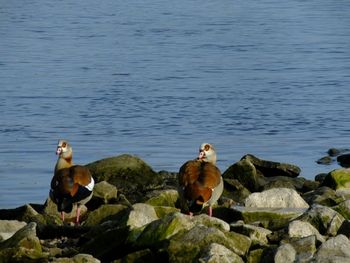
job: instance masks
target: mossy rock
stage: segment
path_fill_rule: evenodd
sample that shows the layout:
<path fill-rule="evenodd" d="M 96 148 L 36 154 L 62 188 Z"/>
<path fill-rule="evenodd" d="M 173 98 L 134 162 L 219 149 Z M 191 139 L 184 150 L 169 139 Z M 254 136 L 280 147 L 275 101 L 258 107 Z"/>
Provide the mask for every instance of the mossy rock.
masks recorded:
<path fill-rule="evenodd" d="M 146 196 L 146 201 L 145 199 L 144 203 L 154 206 L 161 206 L 176 207 L 179 196 L 178 191 L 176 190 L 170 189 L 166 189 L 168 190 L 157 190 L 150 193 Z"/>
<path fill-rule="evenodd" d="M 272 230 L 277 230 L 287 226 L 289 222 L 298 217 L 302 215 L 307 209 L 305 208 L 255 208 L 235 206 L 234 205 L 233 209 L 246 224 L 254 224 L 259 223 L 265 228 Z"/>
<path fill-rule="evenodd" d="M 314 190 L 306 193 L 302 195 L 303 199 L 310 205 L 315 204 L 317 204 L 325 206 L 330 206 L 328 207 L 334 206 L 344 201 L 344 198 L 341 197 L 336 194 L 336 191 L 331 188 L 324 186 Z"/>
<path fill-rule="evenodd" d="M 280 176 L 295 177 L 299 176 L 301 170 L 298 166 L 290 164 L 277 162 L 269 161 L 260 159 L 253 155 L 249 154 L 248 154 L 244 156 L 243 156 L 241 160 L 246 160 L 253 164 L 256 169 L 262 173 L 264 177 Z"/>
<path fill-rule="evenodd" d="M 342 168 L 343 169 L 338 169 L 334 170 L 327 174 L 327 175 L 322 184 L 323 186 L 327 186 L 333 189 L 337 190 L 339 189 L 350 188 L 350 169 L 346 169 Z"/>
<path fill-rule="evenodd" d="M 39 238 L 36 235 L 36 223 L 32 222 L 22 228 L 18 231 L 9 239 L 5 241 L 0 243 L 0 262 L 6 263 L 9 262 L 38 262 L 47 260 L 48 254 L 43 253 Z"/>
<path fill-rule="evenodd" d="M 259 180 L 259 176 L 255 167 L 249 160 L 244 159 L 230 166 L 222 175 L 225 180 L 230 179 L 235 179 L 239 182 L 247 189 L 251 192 L 254 192 L 259 190 L 260 186 Z"/>
<path fill-rule="evenodd" d="M 328 207 L 319 205 L 313 205 L 308 211 L 301 216 L 298 220 L 309 222 L 311 224 L 318 230 L 320 234 L 324 235 L 333 236 L 337 235 L 337 233 L 342 224 L 346 220 L 343 216 L 334 210 Z"/>
<path fill-rule="evenodd" d="M 201 225 L 197 225 L 188 231 L 180 232 L 175 236 L 171 238 L 167 251 L 171 262 L 195 262 L 200 255 L 201 250 L 202 251 L 212 243 L 216 243 L 221 245 L 232 251 L 236 254 L 240 256 L 244 256 L 248 253 L 251 243 L 250 239 L 248 237 L 232 232 L 223 232 L 218 229 L 214 227 L 208 227 Z"/>
<path fill-rule="evenodd" d="M 90 213 L 89 214 L 84 224 L 86 226 L 91 226 L 98 225 L 104 222 L 104 221 L 113 220 L 117 220 L 121 218 L 121 213 L 126 212 L 127 208 L 129 207 L 123 205 L 117 204 L 105 204 L 107 205 L 103 205 Z"/>
<path fill-rule="evenodd" d="M 97 182 L 105 181 L 117 187 L 117 189 L 127 197 L 127 199 L 133 203 L 140 201 L 145 195 L 149 191 L 160 188 L 163 185 L 162 176 L 155 172 L 151 167 L 138 157 L 126 154 L 118 156 L 104 159 L 88 164 L 87 167 L 90 171 Z"/>

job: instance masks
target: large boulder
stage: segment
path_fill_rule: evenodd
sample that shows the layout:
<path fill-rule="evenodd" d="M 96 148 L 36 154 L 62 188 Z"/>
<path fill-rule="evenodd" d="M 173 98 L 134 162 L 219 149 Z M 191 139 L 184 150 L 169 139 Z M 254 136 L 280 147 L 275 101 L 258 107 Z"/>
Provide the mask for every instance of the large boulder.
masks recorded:
<path fill-rule="evenodd" d="M 90 171 L 97 182 L 105 181 L 117 187 L 117 189 L 127 197 L 127 199 L 133 203 L 140 201 L 144 197 L 147 192 L 158 188 L 163 185 L 162 176 L 154 171 L 151 167 L 138 157 L 125 154 L 118 156 L 104 159 L 88 164 L 87 167 Z"/>
<path fill-rule="evenodd" d="M 337 189 L 350 188 L 350 169 L 347 169 L 344 168 L 340 169 L 336 169 L 327 174 L 327 175 L 323 182 L 323 185 L 331 188 L 337 190 Z"/>
<path fill-rule="evenodd" d="M 260 193 L 254 193 L 247 197 L 245 201 L 245 207 L 266 208 L 308 208 L 309 206 L 305 201 L 295 190 L 287 188 L 272 188 L 272 189 L 264 191 Z"/>
<path fill-rule="evenodd" d="M 243 157 L 242 156 L 242 160 L 247 160 L 254 165 L 255 168 L 259 171 L 266 177 L 279 176 L 296 177 L 300 174 L 301 170 L 298 166 L 290 164 L 263 160 L 258 158 L 253 155 L 248 154 Z"/>

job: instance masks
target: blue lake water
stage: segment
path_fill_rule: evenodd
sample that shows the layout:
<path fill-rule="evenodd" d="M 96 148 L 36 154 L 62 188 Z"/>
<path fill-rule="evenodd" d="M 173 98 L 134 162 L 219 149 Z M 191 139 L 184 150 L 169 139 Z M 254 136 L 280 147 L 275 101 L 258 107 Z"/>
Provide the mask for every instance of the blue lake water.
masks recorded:
<path fill-rule="evenodd" d="M 223 171 L 248 152 L 264 159 L 297 164 L 302 170 L 301 176 L 312 180 L 316 174 L 336 169 L 338 165 L 320 166 L 315 163 L 331 147 L 350 148 L 350 117 L 348 113 L 350 90 L 350 2 L 346 0 L 311 0 L 303 1 L 267 0 L 255 1 L 251 0 L 127 1 L 114 0 L 98 1 L 85 0 L 67 1 L 0 1 L 0 208 L 16 207 L 29 202 L 43 203 L 47 197 L 50 182 L 56 160 L 55 151 L 57 140 L 61 138 L 69 139 L 73 145 L 75 163 L 84 164 L 107 157 L 127 153 L 138 155 L 156 170 L 177 171 L 184 161 L 196 157 L 198 146 L 203 142 L 211 142 L 217 147 L 219 168 Z"/>

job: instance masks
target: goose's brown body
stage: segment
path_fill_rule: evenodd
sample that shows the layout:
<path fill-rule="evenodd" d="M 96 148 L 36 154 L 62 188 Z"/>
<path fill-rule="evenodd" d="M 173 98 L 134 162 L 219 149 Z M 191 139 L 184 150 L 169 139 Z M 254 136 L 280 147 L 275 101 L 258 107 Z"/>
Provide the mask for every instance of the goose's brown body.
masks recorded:
<path fill-rule="evenodd" d="M 196 160 L 192 160 L 188 161 L 180 168 L 178 178 L 180 199 L 182 200 L 181 205 L 184 212 L 195 213 L 201 211 L 204 206 L 209 206 L 209 215 L 212 215 L 212 206 L 221 196 L 223 189 L 223 182 L 220 170 L 215 166 L 216 156 L 215 150 L 212 145 L 206 143 L 201 145 L 199 158 Z"/>
<path fill-rule="evenodd" d="M 73 165 L 72 160 L 72 149 L 68 142 L 64 140 L 60 140 L 58 144 L 56 153 L 59 155 L 55 168 L 54 176 L 51 181 L 50 197 L 57 205 L 58 211 L 61 212 L 62 218 L 64 221 L 64 212 L 68 213 L 72 211 L 74 205 L 77 205 L 77 217 L 76 221 L 79 225 L 80 205 L 87 203 L 91 198 L 94 185 L 94 181 L 89 170 L 85 167 L 80 165 Z"/>

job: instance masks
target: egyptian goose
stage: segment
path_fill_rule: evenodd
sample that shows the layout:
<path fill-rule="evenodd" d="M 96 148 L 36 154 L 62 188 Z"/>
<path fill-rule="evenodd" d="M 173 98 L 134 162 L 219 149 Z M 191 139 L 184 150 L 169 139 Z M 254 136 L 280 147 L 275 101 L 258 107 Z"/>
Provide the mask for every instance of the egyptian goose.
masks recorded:
<path fill-rule="evenodd" d="M 90 172 L 86 167 L 79 165 L 73 165 L 72 158 L 73 151 L 69 143 L 65 140 L 59 140 L 57 147 L 56 154 L 59 156 L 55 168 L 54 175 L 51 182 L 50 197 L 52 201 L 56 204 L 58 210 L 61 214 L 62 219 L 64 222 L 64 212 L 68 213 L 72 211 L 74 205 L 77 205 L 76 219 L 76 223 L 79 224 L 80 210 L 80 206 L 88 202 L 91 198 L 94 185 L 94 180 Z"/>
<path fill-rule="evenodd" d="M 200 146 L 198 159 L 188 161 L 180 167 L 178 178 L 179 188 L 178 188 L 181 204 L 183 211 L 187 212 L 191 215 L 202 210 L 205 206 L 209 206 L 208 214 L 212 217 L 212 206 L 220 197 L 223 191 L 223 181 L 220 170 L 216 166 L 216 153 L 214 147 L 208 143 L 204 143 Z"/>

